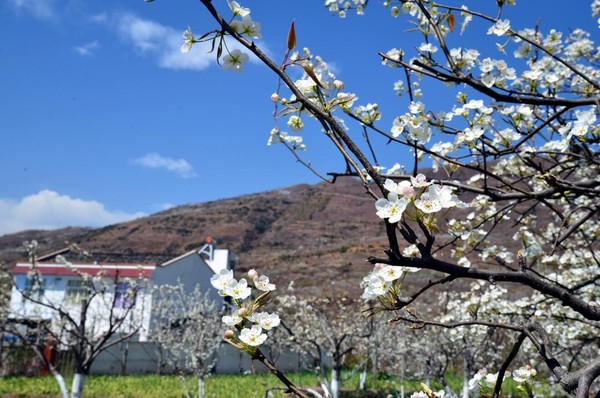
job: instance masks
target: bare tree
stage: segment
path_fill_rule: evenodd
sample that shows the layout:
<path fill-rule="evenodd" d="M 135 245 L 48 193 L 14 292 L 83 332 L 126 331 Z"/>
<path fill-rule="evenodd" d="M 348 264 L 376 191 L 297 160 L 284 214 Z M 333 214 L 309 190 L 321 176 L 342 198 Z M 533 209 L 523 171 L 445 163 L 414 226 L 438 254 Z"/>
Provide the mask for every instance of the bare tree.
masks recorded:
<path fill-rule="evenodd" d="M 36 355 L 56 379 L 63 397 L 78 398 L 82 396 L 86 380 L 93 364 L 101 352 L 130 338 L 139 332 L 144 323 L 144 309 L 146 298 L 147 280 L 141 276 L 137 278 L 106 277 L 101 274 L 91 275 L 72 267 L 70 263 L 64 261 L 63 265 L 73 271 L 81 286 L 76 297 L 68 297 L 64 294 L 53 294 L 44 287 L 44 276 L 37 267 L 36 249 L 38 244 L 34 241 L 26 244 L 29 254 L 31 269 L 27 276 L 26 288 L 16 286 L 11 301 L 11 305 L 6 307 L 7 313 L 3 331 L 18 337 L 22 343 L 32 349 Z M 74 358 L 74 375 L 70 395 L 64 379 L 57 366 L 44 353 L 44 349 L 49 342 L 58 349 L 71 350 Z M 118 282 L 127 284 L 127 291 L 116 292 Z"/>

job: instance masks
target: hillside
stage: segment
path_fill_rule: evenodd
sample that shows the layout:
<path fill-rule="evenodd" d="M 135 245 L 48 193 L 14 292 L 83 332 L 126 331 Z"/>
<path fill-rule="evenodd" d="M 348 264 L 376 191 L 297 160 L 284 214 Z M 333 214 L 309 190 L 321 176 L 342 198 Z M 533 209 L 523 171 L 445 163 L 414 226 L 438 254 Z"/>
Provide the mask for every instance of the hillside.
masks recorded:
<path fill-rule="evenodd" d="M 94 260 L 161 262 L 200 246 L 206 236 L 215 237 L 218 247 L 232 250 L 236 255 L 236 269 L 239 274 L 253 267 L 268 275 L 280 286 L 285 286 L 293 279 L 296 287 L 302 287 L 301 294 L 332 295 L 340 293 L 355 295 L 359 293 L 359 281 L 373 268 L 364 260 L 370 255 L 381 256 L 386 245 L 384 224 L 376 215 L 373 201 L 358 180 L 353 178 L 339 178 L 335 184 L 298 185 L 286 188 L 233 198 L 203 203 L 179 206 L 140 219 L 96 229 L 82 228 L 69 228 L 51 231 L 28 231 L 0 237 L 0 261 L 6 267 L 24 258 L 22 241 L 36 239 L 40 245 L 39 254 L 48 253 L 65 247 L 67 242 L 77 243 L 82 249 L 92 253 Z M 495 238 L 498 244 L 512 245 L 511 231 L 500 231 Z"/>
<path fill-rule="evenodd" d="M 384 247 L 383 225 L 375 214 L 373 202 L 365 193 L 363 186 L 356 179 L 342 178 L 334 184 L 301 185 L 223 200 L 175 207 L 140 219 L 96 229 L 82 228 L 69 228 L 51 231 L 27 231 L 0 237 L 0 262 L 8 266 L 24 258 L 22 241 L 37 239 L 42 254 L 65 247 L 67 241 L 79 244 L 81 248 L 92 253 L 113 253 L 115 258 L 140 257 L 149 261 L 159 261 L 176 256 L 199 246 L 207 235 L 217 239 L 218 247 L 229 249 L 236 253 L 236 269 L 241 272 L 255 267 L 283 286 L 293 278 L 298 286 L 311 287 L 310 292 L 321 293 L 321 278 L 338 281 L 343 289 L 352 287 L 358 291 L 358 282 L 371 268 L 365 261 L 366 256 Z"/>

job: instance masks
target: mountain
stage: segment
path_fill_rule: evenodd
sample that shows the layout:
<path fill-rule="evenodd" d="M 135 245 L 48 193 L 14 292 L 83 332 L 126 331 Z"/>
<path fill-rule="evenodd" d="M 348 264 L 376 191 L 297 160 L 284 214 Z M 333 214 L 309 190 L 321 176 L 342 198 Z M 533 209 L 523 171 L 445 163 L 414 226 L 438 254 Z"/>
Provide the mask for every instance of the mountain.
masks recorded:
<path fill-rule="evenodd" d="M 217 247 L 229 249 L 236 254 L 236 271 L 240 273 L 255 268 L 281 286 L 285 286 L 291 280 L 307 294 L 326 294 L 333 289 L 357 293 L 359 280 L 372 268 L 365 260 L 368 255 L 375 254 L 381 255 L 386 242 L 383 223 L 375 214 L 373 201 L 359 181 L 353 178 L 338 178 L 335 184 L 298 185 L 277 190 L 203 203 L 179 206 L 142 218 L 97 229 L 85 228 L 70 228 L 48 231 L 26 231 L 0 237 L 0 262 L 6 267 L 26 258 L 21 242 L 34 239 L 38 241 L 40 255 L 65 248 L 68 243 L 77 243 L 81 249 L 91 253 L 91 258 L 101 262 L 110 257 L 118 261 L 134 260 L 149 262 L 160 262 L 184 253 L 201 245 L 207 235 L 217 239 Z"/>
<path fill-rule="evenodd" d="M 332 184 L 324 182 L 314 185 L 305 184 L 254 194 L 203 203 L 178 206 L 146 217 L 97 229 L 85 228 L 68 228 L 50 231 L 27 231 L 0 237 L 0 263 L 7 267 L 26 257 L 21 242 L 36 239 L 39 244 L 39 254 L 46 254 L 64 248 L 68 243 L 77 243 L 81 249 L 91 253 L 91 259 L 100 262 L 118 261 L 160 263 L 201 246 L 208 235 L 216 239 L 218 248 L 229 249 L 236 254 L 236 271 L 238 276 L 252 268 L 270 277 L 273 282 L 284 288 L 293 279 L 299 295 L 359 295 L 359 282 L 373 267 L 365 260 L 370 255 L 383 256 L 387 243 L 384 224 L 375 214 L 374 202 L 358 179 L 344 176 Z M 488 237 L 496 244 L 519 249 L 512 238 L 514 232 L 506 222 Z M 461 180 L 469 178 L 468 171 L 460 170 L 451 177 Z M 469 210 L 453 210 L 452 217 L 465 217 Z M 412 277 L 424 280 L 432 276 L 427 273 L 417 273 Z M 437 237 L 439 242 L 449 239 L 442 231 Z M 461 195 L 462 201 L 469 202 L 473 195 Z M 446 249 L 437 256 L 447 257 L 450 252 Z M 440 179 L 444 177 L 430 172 L 431 178 Z"/>

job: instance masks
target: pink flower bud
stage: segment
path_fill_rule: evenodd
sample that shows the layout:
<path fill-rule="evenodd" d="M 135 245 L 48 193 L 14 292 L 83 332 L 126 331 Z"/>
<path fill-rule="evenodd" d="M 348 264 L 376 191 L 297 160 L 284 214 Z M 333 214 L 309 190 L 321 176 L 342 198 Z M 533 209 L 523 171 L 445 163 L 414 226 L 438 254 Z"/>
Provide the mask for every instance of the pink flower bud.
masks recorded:
<path fill-rule="evenodd" d="M 271 96 L 271 100 L 272 102 L 276 102 L 278 101 L 280 97 L 279 97 L 278 93 L 273 93 Z"/>
<path fill-rule="evenodd" d="M 238 313 L 241 317 L 245 317 L 248 313 L 248 312 L 247 308 L 243 307 L 241 307 L 238 311 Z"/>
<path fill-rule="evenodd" d="M 229 329 L 227 330 L 226 330 L 224 335 L 225 339 L 229 339 L 233 338 L 235 334 L 233 330 Z"/>
<path fill-rule="evenodd" d="M 376 263 L 374 266 L 374 267 L 376 270 L 380 270 L 384 268 L 385 266 L 385 264 L 380 263 Z"/>
<path fill-rule="evenodd" d="M 249 275 L 250 279 L 254 279 L 254 278 L 258 277 L 258 272 L 254 269 L 250 269 L 248 272 L 248 277 Z"/>
<path fill-rule="evenodd" d="M 339 80 L 335 80 L 333 83 L 334 87 L 338 90 L 342 90 L 344 88 L 344 84 L 343 82 Z"/>

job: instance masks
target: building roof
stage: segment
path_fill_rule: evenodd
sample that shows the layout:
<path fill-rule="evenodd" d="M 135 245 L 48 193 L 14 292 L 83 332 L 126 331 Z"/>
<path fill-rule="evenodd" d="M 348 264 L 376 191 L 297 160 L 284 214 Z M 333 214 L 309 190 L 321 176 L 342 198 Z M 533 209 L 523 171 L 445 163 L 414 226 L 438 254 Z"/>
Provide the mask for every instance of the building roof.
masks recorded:
<path fill-rule="evenodd" d="M 59 256 L 72 263 L 78 263 L 82 264 L 95 263 L 128 264 L 135 264 L 139 263 L 152 264 L 160 264 L 174 257 L 173 253 L 158 253 L 138 252 L 128 249 L 121 251 L 95 251 L 87 252 L 76 250 L 72 250 L 69 246 L 51 253 L 37 257 L 38 262 L 43 262 L 47 263 L 56 261 L 57 257 Z"/>
<path fill-rule="evenodd" d="M 182 255 L 175 257 L 171 254 L 143 253 L 136 253 L 129 249 L 122 252 L 86 252 L 68 247 L 37 257 L 36 268 L 42 275 L 67 276 L 75 276 L 83 273 L 94 276 L 101 274 L 107 277 L 128 277 L 135 278 L 139 277 L 150 278 L 157 267 L 166 267 L 175 262 L 192 255 L 198 255 L 214 273 L 218 273 L 223 269 L 228 268 L 230 254 L 228 250 L 214 248 L 216 242 L 211 238 L 207 238 L 206 243 L 199 249 L 192 250 Z M 28 262 L 20 262 L 8 272 L 15 275 L 26 274 L 32 271 L 32 264 Z"/>
<path fill-rule="evenodd" d="M 77 276 L 83 273 L 93 276 L 102 275 L 108 277 L 150 278 L 157 266 L 153 264 L 71 264 L 67 265 L 58 263 L 36 263 L 36 269 L 41 275 L 56 276 Z M 33 268 L 31 263 L 17 263 L 9 272 L 16 275 L 29 273 Z"/>

